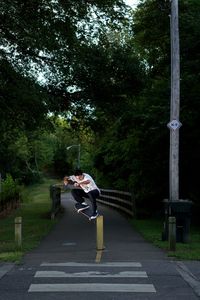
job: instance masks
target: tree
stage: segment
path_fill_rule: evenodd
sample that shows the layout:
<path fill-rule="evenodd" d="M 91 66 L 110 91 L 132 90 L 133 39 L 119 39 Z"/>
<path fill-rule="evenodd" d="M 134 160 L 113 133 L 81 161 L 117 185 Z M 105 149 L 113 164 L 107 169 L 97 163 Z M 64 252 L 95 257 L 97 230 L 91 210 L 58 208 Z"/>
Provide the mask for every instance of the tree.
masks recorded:
<path fill-rule="evenodd" d="M 151 0 L 149 1 L 142 1 L 133 16 L 132 48 L 144 64 L 146 76 L 138 94 L 133 95 L 128 105 L 123 105 L 123 113 L 119 119 L 110 123 L 106 132 L 104 131 L 96 152 L 95 165 L 100 171 L 98 175 L 101 181 L 111 187 L 129 188 L 134 191 L 138 208 L 150 212 L 161 208 L 162 200 L 168 196 L 168 186 L 169 130 L 166 125 L 169 121 L 170 111 L 170 63 L 169 2 Z M 189 197 L 198 204 L 199 194 L 196 174 L 199 167 L 199 127 L 196 122 L 199 117 L 199 103 L 198 99 L 199 91 L 199 81 L 198 72 L 194 75 L 193 71 L 199 60 L 199 52 L 197 51 L 199 31 L 198 30 L 199 22 L 198 10 L 199 2 L 194 1 L 181 1 L 180 6 L 180 27 L 181 49 L 181 121 L 183 125 L 180 132 L 181 136 L 180 151 L 181 156 L 180 163 L 180 189 L 181 197 L 185 198 Z M 117 101 L 111 109 L 111 113 L 116 111 Z M 194 32 L 194 37 L 187 33 Z M 158 19 L 161 26 L 157 27 Z M 188 54 L 188 45 L 190 45 L 190 51 Z"/>
<path fill-rule="evenodd" d="M 21 72 L 29 76 L 37 76 L 41 71 L 47 82 L 57 86 L 63 85 L 67 86 L 74 83 L 71 80 L 71 64 L 77 51 L 82 43 L 86 43 L 88 38 L 93 35 L 98 35 L 98 23 L 104 19 L 104 23 L 111 19 L 114 24 L 122 17 L 125 5 L 122 0 L 111 0 L 107 1 L 103 0 L 84 1 L 60 0 L 56 1 L 36 0 L 27 1 L 21 0 L 10 1 L 4 0 L 1 3 L 1 31 L 0 35 L 2 42 L 0 57 L 5 58 Z M 93 20 L 96 13 L 95 23 Z"/>
<path fill-rule="evenodd" d="M 147 132 L 145 143 L 141 149 L 147 151 L 152 150 L 149 161 L 142 165 L 142 170 L 145 170 L 148 164 L 153 172 L 148 172 L 141 179 L 145 180 L 150 189 L 154 190 L 154 199 L 158 199 L 157 202 L 168 194 L 167 187 L 168 181 L 167 177 L 168 169 L 168 150 L 169 138 L 166 131 L 166 125 L 169 121 L 170 91 L 170 39 L 169 30 L 170 26 L 169 21 L 169 2 L 149 0 L 151 1 L 143 1 L 133 16 L 134 20 L 133 30 L 134 34 L 134 39 L 140 52 L 142 58 L 146 63 L 149 78 L 147 87 L 144 90 L 143 94 L 145 102 L 144 107 L 147 114 L 146 125 L 142 132 Z M 180 193 L 182 198 L 192 198 L 197 204 L 198 192 L 196 177 L 194 166 L 199 169 L 199 146 L 198 142 L 199 130 L 196 122 L 198 117 L 199 105 L 198 97 L 199 93 L 199 77 L 194 74 L 194 69 L 197 65 L 199 61 L 199 53 L 197 49 L 199 38 L 199 33 L 198 29 L 200 22 L 198 11 L 200 3 L 194 0 L 179 1 L 180 31 L 181 80 L 181 104 L 180 119 L 183 125 L 180 131 Z M 148 129 L 154 126 L 154 134 Z M 159 192 L 161 186 L 165 194 Z M 156 26 L 159 21 L 160 27 Z M 147 192 L 145 197 L 149 198 Z"/>
<path fill-rule="evenodd" d="M 81 63 L 81 59 L 77 57 L 77 53 L 81 53 L 80 48 L 84 45 L 90 44 L 92 40 L 98 41 L 99 35 L 99 24 L 104 24 L 111 23 L 119 27 L 125 8 L 124 4 L 122 0 L 82 1 L 76 2 L 71 0 L 61 1 L 56 1 L 36 0 L 27 2 L 22 0 L 10 1 L 3 1 L 1 3 L 0 17 L 1 15 L 1 30 L 0 35 L 2 43 L 0 54 L 1 75 L 0 80 L 1 104 L 0 102 L 1 122 L 0 127 L 2 134 L 1 139 L 2 145 L 0 150 L 1 154 L 0 165 L 2 170 L 6 171 L 12 169 L 11 158 L 15 143 L 26 139 L 30 143 L 34 143 L 28 139 L 31 131 L 35 132 L 35 129 L 48 125 L 48 113 L 60 114 L 72 108 L 71 103 L 74 103 L 85 112 L 88 112 L 87 108 L 83 108 L 82 101 L 77 97 L 77 93 L 70 92 L 70 88 L 75 86 L 74 80 L 73 67 L 74 63 Z M 22 147 L 24 150 L 19 153 L 19 160 L 22 154 L 27 162 L 31 151 Z M 44 80 L 38 80 L 43 87 L 40 86 L 34 82 L 38 76 Z M 33 169 L 30 164 L 28 169 Z M 10 148 L 10 152 L 6 150 Z"/>
<path fill-rule="evenodd" d="M 29 129 L 37 127 L 39 124 L 44 123 L 44 119 L 48 112 L 48 99 L 47 95 L 41 87 L 40 87 L 31 80 L 22 76 L 16 72 L 12 66 L 6 61 L 2 60 L 0 63 L 1 68 L 0 79 L 0 94 L 1 100 L 0 105 L 1 121 L 0 126 L 4 124 L 11 127 L 23 128 L 25 127 Z"/>

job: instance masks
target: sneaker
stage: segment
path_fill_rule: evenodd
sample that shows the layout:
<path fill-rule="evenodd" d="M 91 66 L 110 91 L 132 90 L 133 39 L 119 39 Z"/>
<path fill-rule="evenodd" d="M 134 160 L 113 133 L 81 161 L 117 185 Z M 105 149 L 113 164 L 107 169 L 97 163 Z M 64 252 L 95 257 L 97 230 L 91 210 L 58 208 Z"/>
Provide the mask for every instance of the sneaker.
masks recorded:
<path fill-rule="evenodd" d="M 78 209 L 78 212 L 85 210 L 89 208 L 89 205 L 86 203 L 81 203 L 82 207 Z"/>
<path fill-rule="evenodd" d="M 91 216 L 90 219 L 91 220 L 96 219 L 97 218 L 99 214 L 97 212 Z"/>

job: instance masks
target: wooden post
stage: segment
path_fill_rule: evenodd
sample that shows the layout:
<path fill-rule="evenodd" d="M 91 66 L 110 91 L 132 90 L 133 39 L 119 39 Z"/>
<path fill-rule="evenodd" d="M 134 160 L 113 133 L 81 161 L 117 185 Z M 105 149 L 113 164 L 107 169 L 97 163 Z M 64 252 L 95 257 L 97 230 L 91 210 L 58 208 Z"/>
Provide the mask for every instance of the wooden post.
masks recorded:
<path fill-rule="evenodd" d="M 20 246 L 22 245 L 22 217 L 16 217 L 15 220 L 15 241 L 19 247 Z"/>
<path fill-rule="evenodd" d="M 104 247 L 103 234 L 103 216 L 101 215 L 97 217 L 96 222 L 96 246 L 97 250 L 102 250 L 106 247 Z"/>
<path fill-rule="evenodd" d="M 180 65 L 179 42 L 179 36 L 178 13 L 178 0 L 171 0 L 171 15 L 170 20 L 171 42 L 171 101 L 170 118 L 170 122 L 167 124 L 170 129 L 170 147 L 169 170 L 169 201 L 175 201 L 179 200 L 179 129 L 182 124 L 179 121 L 180 99 Z"/>
<path fill-rule="evenodd" d="M 169 226 L 168 230 L 168 234 L 169 248 L 170 251 L 175 251 L 176 249 L 176 218 L 174 217 L 169 217 L 168 222 L 168 226 Z"/>

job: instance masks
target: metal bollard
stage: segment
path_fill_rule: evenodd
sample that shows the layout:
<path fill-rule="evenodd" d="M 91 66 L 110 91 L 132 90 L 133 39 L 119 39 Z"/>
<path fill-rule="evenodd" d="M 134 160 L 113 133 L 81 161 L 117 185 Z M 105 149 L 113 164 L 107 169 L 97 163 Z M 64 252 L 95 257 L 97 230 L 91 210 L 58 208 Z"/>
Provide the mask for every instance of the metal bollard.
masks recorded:
<path fill-rule="evenodd" d="M 16 217 L 15 220 L 15 241 L 19 247 L 20 246 L 22 245 L 22 217 Z"/>
<path fill-rule="evenodd" d="M 104 247 L 103 234 L 103 216 L 101 215 L 102 216 L 98 216 L 96 220 L 96 246 L 97 250 L 102 250 L 106 247 Z"/>
<path fill-rule="evenodd" d="M 168 239 L 169 243 L 169 250 L 171 251 L 175 251 L 176 249 L 176 218 L 174 217 L 169 217 L 168 221 L 169 231 Z"/>

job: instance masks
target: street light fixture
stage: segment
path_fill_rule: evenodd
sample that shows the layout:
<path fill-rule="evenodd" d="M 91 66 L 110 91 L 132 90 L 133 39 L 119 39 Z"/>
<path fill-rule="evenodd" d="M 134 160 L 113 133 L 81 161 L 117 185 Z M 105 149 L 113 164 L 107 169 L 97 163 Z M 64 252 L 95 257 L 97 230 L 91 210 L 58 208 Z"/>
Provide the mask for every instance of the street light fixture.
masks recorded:
<path fill-rule="evenodd" d="M 80 144 L 75 144 L 71 145 L 65 148 L 68 150 L 72 148 L 73 147 L 78 147 L 78 154 L 77 163 L 77 167 L 80 168 Z"/>

